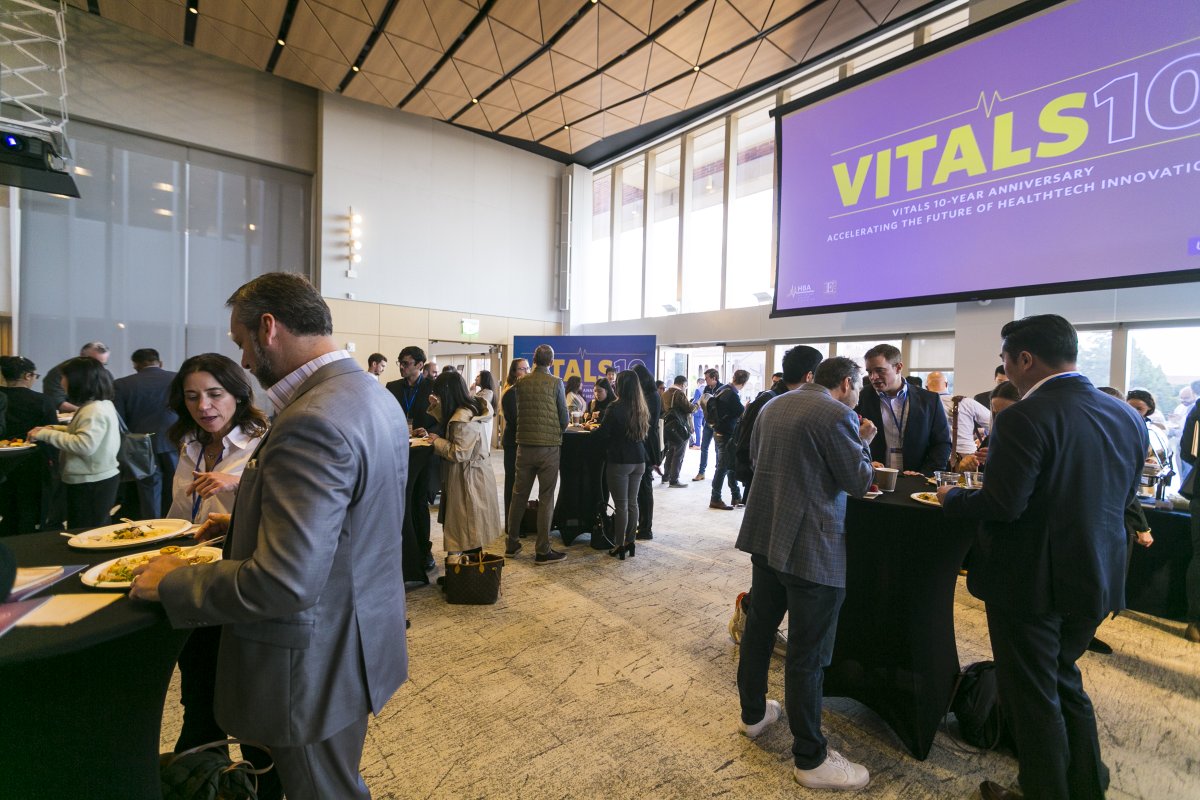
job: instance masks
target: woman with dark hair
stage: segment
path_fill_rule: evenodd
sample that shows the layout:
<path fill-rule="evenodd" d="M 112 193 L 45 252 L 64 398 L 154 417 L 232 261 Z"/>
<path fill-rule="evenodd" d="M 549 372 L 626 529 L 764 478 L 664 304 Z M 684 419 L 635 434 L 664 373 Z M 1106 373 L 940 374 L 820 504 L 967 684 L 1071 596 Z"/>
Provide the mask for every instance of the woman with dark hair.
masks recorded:
<path fill-rule="evenodd" d="M 80 407 L 68 425 L 52 425 L 36 427 L 29 431 L 28 439 L 52 445 L 60 451 L 61 479 L 67 489 L 67 520 L 69 528 L 90 528 L 108 524 L 119 484 L 119 471 L 117 456 L 121 440 L 119 419 L 113 401 L 114 391 L 111 377 L 102 364 L 90 357 L 80 356 L 60 364 L 63 388 L 66 392 L 67 401 Z"/>
<path fill-rule="evenodd" d="M 210 513 L 230 513 L 241 474 L 267 429 L 266 415 L 254 405 L 250 385 L 242 368 L 230 358 L 216 353 L 207 353 L 186 359 L 169 386 L 168 404 L 179 418 L 167 432 L 172 444 L 181 451 L 174 477 L 170 518 L 189 519 L 198 524 L 204 522 Z"/>
<path fill-rule="evenodd" d="M 576 374 L 567 378 L 565 382 L 565 388 L 567 409 L 569 414 L 574 413 L 583 414 L 587 409 L 587 404 L 581 393 L 581 377 Z"/>
<path fill-rule="evenodd" d="M 610 405 L 615 401 L 615 394 L 612 386 L 607 378 L 599 378 L 593 386 L 593 398 L 588 406 L 587 411 L 590 421 L 597 423 L 602 422 L 605 414 Z"/>
<path fill-rule="evenodd" d="M 638 494 L 646 467 L 646 456 L 644 444 L 649 426 L 649 413 L 638 377 L 633 371 L 625 370 L 617 374 L 617 388 L 620 398 L 610 406 L 597 433 L 606 446 L 606 481 L 614 504 L 614 548 L 608 553 L 623 560 L 627 554 L 631 557 L 635 556 L 635 535 L 639 515 Z"/>
<path fill-rule="evenodd" d="M 638 523 L 637 540 L 649 540 L 653 538 L 652 528 L 654 505 L 653 489 L 655 472 L 662 459 L 662 451 L 659 428 L 659 422 L 661 415 L 661 398 L 654 385 L 654 380 L 647 367 L 639 363 L 632 368 L 638 377 L 640 387 L 648 409 L 649 423 L 644 443 L 646 458 L 646 465 L 638 495 Z M 624 390 L 618 385 L 618 396 L 623 396 Z"/>
<path fill-rule="evenodd" d="M 1149 440 L 1149 447 L 1146 459 L 1148 463 L 1153 461 L 1166 470 L 1173 467 L 1173 456 L 1171 448 L 1164 430 L 1151 420 L 1157 409 L 1157 405 L 1155 399 L 1151 393 L 1143 389 L 1133 389 L 1126 394 L 1126 402 L 1140 414 L 1146 424 Z"/>
<path fill-rule="evenodd" d="M 435 381 L 428 411 L 444 423 L 445 437 L 430 433 L 429 438 L 435 451 L 449 465 L 444 474 L 442 498 L 439 510 L 439 522 L 443 525 L 444 548 L 450 558 L 465 553 L 478 553 L 484 544 L 503 532 L 494 477 L 489 461 L 491 449 L 486 429 L 492 418 L 491 407 L 481 397 L 470 397 L 463 377 L 456 372 L 442 372 Z"/>
<path fill-rule="evenodd" d="M 502 424 L 501 444 L 504 454 L 504 491 L 503 496 L 505 520 L 507 520 L 515 481 L 517 401 L 513 390 L 515 383 L 529 371 L 528 361 L 524 358 L 514 358 L 510 363 L 501 400 Z"/>
<path fill-rule="evenodd" d="M 493 429 L 499 405 L 499 398 L 496 388 L 495 380 L 491 372 L 487 370 L 481 370 L 477 376 L 471 391 L 472 395 L 484 399 L 491 409 L 492 417 L 486 424 L 486 432 L 489 445 L 493 444 Z"/>
<path fill-rule="evenodd" d="M 989 394 L 989 405 L 993 420 L 1002 411 L 1019 401 L 1021 396 L 1015 385 L 1008 381 L 1002 381 L 994 386 L 993 390 Z M 986 462 L 991 432 L 981 440 L 975 456 L 982 470 Z"/>
<path fill-rule="evenodd" d="M 167 516 L 203 524 L 211 514 L 231 514 L 241 474 L 267 430 L 267 416 L 255 406 L 245 371 L 235 361 L 218 353 L 207 353 L 185 359 L 168 388 L 168 404 L 178 417 L 167 433 L 170 440 L 180 451 L 172 486 L 172 504 Z M 193 629 L 179 657 L 183 722 L 174 753 L 226 738 L 226 733 L 216 721 L 213 706 L 221 626 L 208 626 Z M 280 796 L 272 773 L 261 778 L 259 797 Z M 250 748 L 246 754 L 258 769 L 270 763 L 269 755 Z"/>

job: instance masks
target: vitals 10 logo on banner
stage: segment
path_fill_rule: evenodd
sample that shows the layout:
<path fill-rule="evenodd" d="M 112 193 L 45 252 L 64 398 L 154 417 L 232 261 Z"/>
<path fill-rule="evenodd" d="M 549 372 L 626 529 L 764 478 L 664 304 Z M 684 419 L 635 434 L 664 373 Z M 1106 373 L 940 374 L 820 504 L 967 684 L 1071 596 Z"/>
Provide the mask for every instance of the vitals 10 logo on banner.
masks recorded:
<path fill-rule="evenodd" d="M 604 377 L 609 367 L 621 371 L 642 363 L 653 376 L 656 347 L 656 336 L 559 336 L 555 337 L 515 336 L 513 358 L 525 358 L 532 368 L 534 349 L 541 344 L 549 344 L 554 350 L 554 360 L 551 367 L 552 373 L 565 381 L 574 375 L 581 378 L 584 397 L 590 400 L 595 382 Z"/>

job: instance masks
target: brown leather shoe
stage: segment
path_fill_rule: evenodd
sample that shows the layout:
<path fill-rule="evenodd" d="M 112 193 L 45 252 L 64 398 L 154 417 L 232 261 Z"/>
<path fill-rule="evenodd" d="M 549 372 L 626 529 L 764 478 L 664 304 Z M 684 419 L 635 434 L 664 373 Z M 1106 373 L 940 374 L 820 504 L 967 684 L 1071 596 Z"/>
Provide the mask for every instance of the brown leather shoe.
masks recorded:
<path fill-rule="evenodd" d="M 995 782 L 989 780 L 980 783 L 980 793 L 983 800 L 1019 800 L 1024 797 L 1020 793 L 1006 788 Z"/>
<path fill-rule="evenodd" d="M 727 510 L 733 510 L 733 506 L 725 503 L 721 500 L 711 500 L 709 507 L 710 509 Z"/>
<path fill-rule="evenodd" d="M 1185 631 L 1184 636 L 1185 639 L 1191 642 L 1200 643 L 1200 623 L 1189 623 Z"/>

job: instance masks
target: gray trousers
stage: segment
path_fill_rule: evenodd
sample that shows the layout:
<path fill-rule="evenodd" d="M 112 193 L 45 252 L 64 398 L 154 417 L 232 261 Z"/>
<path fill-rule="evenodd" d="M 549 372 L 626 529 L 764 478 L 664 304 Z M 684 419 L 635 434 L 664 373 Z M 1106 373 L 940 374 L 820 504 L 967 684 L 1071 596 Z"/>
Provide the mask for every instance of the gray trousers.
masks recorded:
<path fill-rule="evenodd" d="M 644 463 L 620 464 L 611 463 L 606 466 L 608 487 L 614 504 L 614 527 L 613 539 L 615 547 L 634 542 L 639 517 L 638 504 L 638 494 L 642 477 L 646 468 Z"/>
<path fill-rule="evenodd" d="M 515 548 L 519 543 L 520 524 L 536 477 L 539 489 L 539 504 L 536 546 L 536 554 L 547 554 L 550 550 L 549 533 L 552 521 L 555 489 L 558 481 L 561 448 L 557 446 L 540 446 L 518 445 L 517 450 L 513 494 L 507 522 L 507 544 L 509 549 Z"/>
<path fill-rule="evenodd" d="M 365 716 L 323 741 L 297 747 L 270 746 L 272 756 L 286 795 L 289 800 L 327 800 L 332 797 L 341 800 L 370 800 L 371 795 L 359 771 L 369 717 Z"/>

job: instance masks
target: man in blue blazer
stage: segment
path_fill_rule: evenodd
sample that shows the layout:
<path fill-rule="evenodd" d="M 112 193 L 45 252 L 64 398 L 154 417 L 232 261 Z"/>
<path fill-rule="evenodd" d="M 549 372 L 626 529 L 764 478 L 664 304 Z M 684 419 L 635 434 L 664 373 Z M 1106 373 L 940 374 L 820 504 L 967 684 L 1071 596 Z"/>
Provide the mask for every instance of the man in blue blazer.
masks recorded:
<path fill-rule="evenodd" d="M 929 473 L 946 468 L 952 449 L 949 427 L 943 405 L 936 394 L 908 383 L 904 378 L 900 350 L 891 345 L 881 344 L 868 350 L 864 358 L 866 371 L 873 390 L 864 390 L 856 410 L 863 418 L 871 420 L 880 433 L 871 443 L 872 461 L 903 471 Z"/>
<path fill-rule="evenodd" d="M 131 357 L 135 373 L 114 381 L 116 408 L 130 431 L 136 433 L 152 433 L 157 465 L 154 475 L 137 481 L 141 519 L 165 517 L 172 503 L 170 492 L 179 454 L 168 437 L 169 428 L 178 420 L 168 403 L 169 386 L 177 373 L 163 369 L 158 351 L 152 348 L 141 348 L 134 351 Z M 164 497 L 163 486 L 167 489 Z"/>
<path fill-rule="evenodd" d="M 1019 782 L 1025 798 L 1103 798 L 1108 774 L 1102 762 L 1093 708 L 1076 665 L 1105 615 L 1123 608 L 1127 541 L 1123 518 L 1126 505 L 1133 499 L 1148 444 L 1145 424 L 1127 404 L 1101 393 L 1075 369 L 1079 341 L 1071 324 L 1058 315 L 1039 315 L 1011 322 L 1002 328 L 1004 370 L 1023 398 L 998 415 L 993 423 L 984 489 L 974 491 L 939 488 L 946 516 L 981 520 L 968 578 L 968 590 L 985 602 L 1001 703 L 1015 736 L 1019 757 Z M 984 800 L 1019 796 L 989 781 L 980 786 Z"/>
<path fill-rule="evenodd" d="M 231 520 L 205 526 L 229 529 L 222 561 L 190 566 L 182 558 L 157 557 L 134 580 L 132 596 L 161 602 L 173 626 L 182 628 L 222 624 L 214 713 L 228 733 L 268 745 L 288 800 L 365 800 L 371 796 L 358 770 L 370 712 L 377 714 L 407 676 L 404 589 L 398 524 L 403 517 L 408 453 L 407 427 L 395 400 L 333 340 L 330 311 L 316 289 L 300 275 L 270 272 L 241 287 L 230 299 L 232 341 L 242 349 L 242 362 L 266 388 L 277 415 L 242 475 Z"/>

